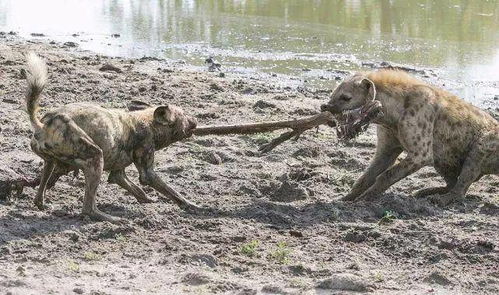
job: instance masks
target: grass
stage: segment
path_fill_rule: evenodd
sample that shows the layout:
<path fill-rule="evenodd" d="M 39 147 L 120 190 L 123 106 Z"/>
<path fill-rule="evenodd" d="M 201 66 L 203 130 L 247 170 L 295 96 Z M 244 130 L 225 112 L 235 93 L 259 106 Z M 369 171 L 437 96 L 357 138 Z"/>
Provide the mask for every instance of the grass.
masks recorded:
<path fill-rule="evenodd" d="M 127 241 L 126 235 L 125 237 L 123 234 L 119 233 L 118 232 L 115 236 L 116 241 L 121 242 L 123 243 Z"/>
<path fill-rule="evenodd" d="M 268 133 L 257 133 L 259 134 L 249 135 L 250 138 L 256 142 L 256 144 L 264 144 L 270 142 L 273 138 L 273 136 Z"/>
<path fill-rule="evenodd" d="M 96 261 L 101 260 L 101 256 L 93 252 L 85 252 L 84 255 L 84 259 L 88 261 Z"/>
<path fill-rule="evenodd" d="M 394 211 L 389 210 L 385 210 L 382 216 L 378 222 L 379 225 L 388 224 L 392 223 L 397 219 L 396 214 Z"/>
<path fill-rule="evenodd" d="M 257 240 L 253 240 L 250 242 L 242 245 L 242 246 L 240 250 L 241 253 L 246 256 L 250 257 L 254 257 L 260 244 L 261 243 Z"/>
<path fill-rule="evenodd" d="M 72 260 L 68 260 L 67 263 L 67 267 L 70 271 L 75 272 L 79 272 L 80 270 L 80 265 L 76 262 Z"/>
<path fill-rule="evenodd" d="M 291 249 L 288 248 L 286 242 L 282 241 L 277 243 L 277 249 L 273 251 L 270 255 L 271 259 L 281 264 L 287 264 L 291 261 L 289 257 L 291 253 Z"/>
<path fill-rule="evenodd" d="M 374 274 L 374 280 L 377 282 L 383 282 L 385 280 L 383 275 L 382 274 L 378 272 L 379 273 Z"/>

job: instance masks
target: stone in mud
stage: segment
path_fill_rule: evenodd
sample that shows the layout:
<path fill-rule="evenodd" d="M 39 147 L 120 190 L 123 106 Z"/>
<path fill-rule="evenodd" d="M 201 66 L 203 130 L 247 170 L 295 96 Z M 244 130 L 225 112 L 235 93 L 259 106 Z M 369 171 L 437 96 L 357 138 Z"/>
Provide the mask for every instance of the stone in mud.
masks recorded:
<path fill-rule="evenodd" d="M 207 153 L 203 156 L 203 160 L 209 163 L 214 165 L 218 165 L 222 164 L 222 158 L 216 153 L 212 151 Z"/>
<path fill-rule="evenodd" d="M 319 157 L 324 154 L 321 148 L 319 147 L 308 147 L 304 148 L 301 148 L 292 154 L 292 156 L 296 158 L 303 157 L 311 158 L 315 158 Z"/>
<path fill-rule="evenodd" d="M 183 282 L 189 285 L 196 286 L 197 286 L 209 283 L 211 280 L 208 276 L 200 273 L 188 273 L 183 277 L 182 282 Z"/>
<path fill-rule="evenodd" d="M 290 202 L 307 199 L 309 195 L 308 191 L 300 185 L 294 182 L 288 181 L 284 181 L 271 197 L 272 201 L 285 202 Z"/>
<path fill-rule="evenodd" d="M 261 291 L 265 294 L 287 294 L 287 293 L 282 287 L 275 285 L 266 285 L 262 287 Z"/>
<path fill-rule="evenodd" d="M 304 237 L 303 233 L 302 231 L 294 230 L 290 230 L 289 233 L 291 236 L 300 238 Z"/>
<path fill-rule="evenodd" d="M 367 234 L 366 233 L 353 230 L 352 230 L 350 231 L 349 231 L 344 235 L 343 240 L 348 242 L 359 243 L 366 241 L 368 238 Z"/>
<path fill-rule="evenodd" d="M 452 283 L 445 275 L 438 271 L 434 271 L 428 276 L 423 280 L 426 282 L 432 284 L 436 284 L 444 286 L 451 285 Z"/>
<path fill-rule="evenodd" d="M 317 286 L 317 288 L 322 289 L 335 290 L 348 291 L 361 292 L 365 292 L 369 291 L 369 287 L 363 278 L 357 276 L 352 274 L 337 274 L 329 278 L 320 282 Z"/>
<path fill-rule="evenodd" d="M 31 36 L 36 37 L 43 37 L 46 35 L 42 33 L 31 33 Z"/>
<path fill-rule="evenodd" d="M 196 263 L 205 265 L 211 268 L 214 268 L 219 265 L 218 264 L 217 260 L 213 255 L 205 254 L 194 254 L 196 255 L 191 255 L 190 258 L 191 261 Z"/>
<path fill-rule="evenodd" d="M 65 42 L 64 41 L 63 46 L 68 47 L 77 47 L 78 45 L 78 44 L 74 42 L 68 41 L 69 42 Z"/>
<path fill-rule="evenodd" d="M 105 64 L 100 68 L 98 69 L 101 71 L 112 71 L 118 73 L 122 73 L 123 71 L 119 68 L 111 64 L 107 63 Z"/>
<path fill-rule="evenodd" d="M 216 83 L 211 83 L 210 85 L 210 89 L 216 91 L 221 92 L 225 91 L 223 90 L 225 89 Z"/>
<path fill-rule="evenodd" d="M 272 103 L 262 100 L 258 100 L 253 106 L 253 108 L 259 109 L 276 108 L 276 105 Z"/>

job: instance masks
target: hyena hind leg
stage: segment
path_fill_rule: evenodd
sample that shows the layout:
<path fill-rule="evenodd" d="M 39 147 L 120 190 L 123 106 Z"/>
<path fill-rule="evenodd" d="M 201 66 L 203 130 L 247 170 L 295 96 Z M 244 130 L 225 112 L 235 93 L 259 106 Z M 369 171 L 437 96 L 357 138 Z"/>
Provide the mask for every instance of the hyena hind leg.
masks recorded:
<path fill-rule="evenodd" d="M 446 186 L 425 188 L 417 191 L 413 194 L 413 197 L 418 198 L 422 198 L 427 197 L 433 195 L 439 195 L 448 193 L 450 191 L 457 181 L 457 177 L 444 176 L 444 179 L 446 183 Z"/>
<path fill-rule="evenodd" d="M 464 199 L 467 192 L 472 183 L 479 180 L 484 174 L 495 173 L 497 172 L 499 164 L 499 158 L 498 154 L 499 148 L 499 135 L 491 132 L 485 136 L 474 145 L 464 162 L 464 163 L 456 183 L 448 193 L 433 199 L 434 201 L 443 206 L 447 205 L 455 201 Z"/>
<path fill-rule="evenodd" d="M 44 166 L 42 172 L 40 183 L 34 203 L 39 210 L 43 210 L 46 209 L 44 202 L 45 200 L 45 196 L 47 185 L 48 182 L 53 172 L 55 165 L 53 160 L 48 159 L 44 161 Z"/>

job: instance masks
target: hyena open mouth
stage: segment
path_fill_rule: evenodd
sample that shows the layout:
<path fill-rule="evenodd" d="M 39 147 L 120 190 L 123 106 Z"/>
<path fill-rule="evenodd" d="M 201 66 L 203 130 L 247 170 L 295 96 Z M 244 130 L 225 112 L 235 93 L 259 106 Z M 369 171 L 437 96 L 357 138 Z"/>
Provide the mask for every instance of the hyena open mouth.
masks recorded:
<path fill-rule="evenodd" d="M 383 115 L 380 102 L 376 100 L 373 100 L 360 107 L 359 108 L 345 111 L 335 116 L 338 122 L 337 129 L 337 135 L 339 139 L 344 140 L 349 140 L 354 138 L 366 130 L 370 123 Z"/>

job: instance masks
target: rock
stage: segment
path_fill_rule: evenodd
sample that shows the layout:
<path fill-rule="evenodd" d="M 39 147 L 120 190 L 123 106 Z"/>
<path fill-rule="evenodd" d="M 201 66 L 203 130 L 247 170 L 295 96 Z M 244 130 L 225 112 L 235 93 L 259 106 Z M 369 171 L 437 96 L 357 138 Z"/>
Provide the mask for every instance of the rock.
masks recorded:
<path fill-rule="evenodd" d="M 197 286 L 209 283 L 211 280 L 208 276 L 203 274 L 197 273 L 187 273 L 183 278 L 182 282 L 183 282 L 189 285 L 196 286 Z"/>
<path fill-rule="evenodd" d="M 307 199 L 309 195 L 308 191 L 300 185 L 294 182 L 288 181 L 284 181 L 271 197 L 272 200 L 282 202 L 290 202 Z"/>
<path fill-rule="evenodd" d="M 214 268 L 219 265 L 216 259 L 213 255 L 205 254 L 196 254 L 189 257 L 192 262 L 195 262 L 203 264 L 211 268 Z"/>
<path fill-rule="evenodd" d="M 261 291 L 265 294 L 287 294 L 287 293 L 282 287 L 275 285 L 266 285 L 262 287 Z"/>
<path fill-rule="evenodd" d="M 78 44 L 74 42 L 68 41 L 69 42 L 65 42 L 64 41 L 63 46 L 68 47 L 77 47 L 78 45 Z"/>
<path fill-rule="evenodd" d="M 334 275 L 330 278 L 324 280 L 317 285 L 317 288 L 322 289 L 337 290 L 346 291 L 365 292 L 369 291 L 369 287 L 363 278 L 352 274 L 338 274 Z"/>
<path fill-rule="evenodd" d="M 224 88 L 215 83 L 211 83 L 210 85 L 210 89 L 216 91 L 223 92 L 224 90 Z"/>
<path fill-rule="evenodd" d="M 15 100 L 10 98 L 3 98 L 2 101 L 6 103 L 14 104 L 19 103 Z"/>
<path fill-rule="evenodd" d="M 222 159 L 216 152 L 212 151 L 207 153 L 203 156 L 203 158 L 204 160 L 209 163 L 215 165 L 219 165 L 223 163 Z"/>
<path fill-rule="evenodd" d="M 36 37 L 43 37 L 46 35 L 42 33 L 31 33 L 31 36 Z"/>
<path fill-rule="evenodd" d="M 103 71 L 112 71 L 118 73 L 122 73 L 122 70 L 119 68 L 111 64 L 107 63 L 108 64 L 105 64 L 98 70 Z"/>
<path fill-rule="evenodd" d="M 74 293 L 79 294 L 83 294 L 84 292 L 85 291 L 81 288 L 74 288 L 73 291 Z"/>
<path fill-rule="evenodd" d="M 276 105 L 272 103 L 267 102 L 263 100 L 258 100 L 253 106 L 253 108 L 263 109 L 270 108 L 276 108 Z"/>
<path fill-rule="evenodd" d="M 289 234 L 294 237 L 298 237 L 300 238 L 304 237 L 303 233 L 301 231 L 291 230 L 290 229 Z"/>
<path fill-rule="evenodd" d="M 242 290 L 236 295 L 256 295 L 258 294 L 257 290 L 252 289 L 248 288 L 246 288 Z"/>
<path fill-rule="evenodd" d="M 110 36 L 114 38 L 118 38 L 122 35 L 116 33 L 114 34 L 113 34 Z"/>
<path fill-rule="evenodd" d="M 444 286 L 452 284 L 452 282 L 444 275 L 438 271 L 434 271 L 428 276 L 423 280 L 431 284 L 436 284 Z"/>
<path fill-rule="evenodd" d="M 366 241 L 368 237 L 367 236 L 364 232 L 361 232 L 353 230 L 352 231 L 348 231 L 343 238 L 344 241 L 356 243 L 360 243 Z"/>

